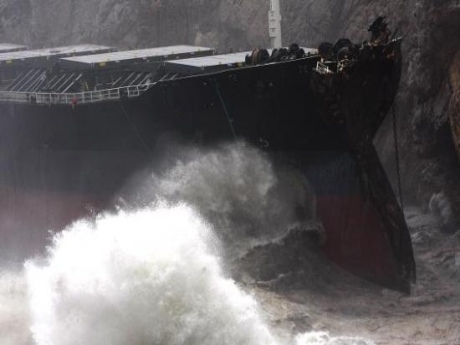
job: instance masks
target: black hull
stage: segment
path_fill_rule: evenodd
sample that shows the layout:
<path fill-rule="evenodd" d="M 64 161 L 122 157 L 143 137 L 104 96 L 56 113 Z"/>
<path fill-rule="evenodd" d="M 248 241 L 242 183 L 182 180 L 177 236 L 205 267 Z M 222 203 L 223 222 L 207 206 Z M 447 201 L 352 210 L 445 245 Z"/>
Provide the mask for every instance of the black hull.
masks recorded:
<path fill-rule="evenodd" d="M 166 155 L 172 143 L 207 146 L 220 142 L 241 139 L 292 162 L 306 174 L 315 187 L 318 201 L 318 216 L 323 221 L 328 237 L 323 249 L 330 258 L 350 271 L 391 288 L 408 291 L 410 281 L 416 276 L 409 234 L 401 211 L 373 147 L 371 141 L 392 103 L 399 79 L 400 61 L 368 61 L 361 64 L 349 77 L 323 76 L 313 72 L 317 58 L 306 58 L 293 61 L 232 70 L 214 74 L 160 82 L 138 98 L 75 106 L 27 104 L 0 104 L 0 143 L 2 203 L 25 210 L 30 214 L 0 215 L 16 219 L 2 224 L 2 234 L 8 241 L 14 224 L 26 234 L 31 222 L 44 229 L 58 228 L 71 220 L 95 210 L 106 208 L 131 176 L 148 164 Z M 36 200 L 28 209 L 26 200 Z M 41 218 L 39 222 L 34 222 L 33 217 Z"/>

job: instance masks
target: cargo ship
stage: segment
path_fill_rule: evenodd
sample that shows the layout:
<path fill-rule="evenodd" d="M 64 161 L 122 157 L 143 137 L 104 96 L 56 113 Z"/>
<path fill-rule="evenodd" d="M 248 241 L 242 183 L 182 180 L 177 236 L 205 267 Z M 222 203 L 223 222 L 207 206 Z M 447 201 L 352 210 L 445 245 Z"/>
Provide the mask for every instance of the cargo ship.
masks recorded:
<path fill-rule="evenodd" d="M 109 207 L 113 197 L 132 175 L 167 150 L 171 137 L 186 145 L 212 146 L 220 142 L 243 140 L 295 165 L 310 181 L 316 193 L 317 214 L 327 234 L 322 250 L 329 259 L 353 273 L 387 287 L 408 292 L 415 277 L 415 266 L 410 237 L 403 214 L 376 152 L 372 140 L 391 107 L 397 92 L 401 70 L 401 39 L 391 36 L 383 19 L 379 18 L 369 29 L 371 36 L 369 41 L 356 44 L 347 39 L 339 39 L 335 44 L 323 43 L 316 49 L 302 48 L 295 44 L 285 48 L 225 54 L 218 54 L 211 48 L 184 45 L 116 52 L 112 47 L 88 45 L 31 50 L 5 45 L 9 52 L 0 52 L 0 212 L 1 242 L 18 249 L 12 238 L 19 238 L 22 245 L 36 243 L 40 231 L 61 228 L 78 217 Z"/>

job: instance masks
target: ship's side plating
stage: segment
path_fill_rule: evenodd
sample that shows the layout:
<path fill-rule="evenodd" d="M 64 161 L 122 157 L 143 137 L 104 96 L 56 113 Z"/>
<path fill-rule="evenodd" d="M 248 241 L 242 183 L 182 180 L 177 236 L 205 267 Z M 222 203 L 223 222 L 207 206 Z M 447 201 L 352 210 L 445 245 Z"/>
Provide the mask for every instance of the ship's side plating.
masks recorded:
<path fill-rule="evenodd" d="M 317 215 L 326 230 L 325 254 L 338 264 L 355 273 L 389 287 L 408 291 L 410 282 L 416 276 L 409 234 L 402 213 L 372 143 L 373 136 L 391 107 L 398 85 L 401 65 L 400 40 L 395 40 L 387 44 L 359 48 L 353 64 L 339 66 L 335 61 L 333 74 L 320 56 L 315 56 L 238 68 L 190 77 L 165 78 L 155 83 L 139 97 L 126 97 L 94 103 L 68 104 L 0 103 L 0 169 L 2 243 L 8 243 L 8 232 L 2 229 L 20 228 L 24 237 L 31 237 L 30 227 L 43 229 L 58 228 L 77 217 L 108 206 L 112 198 L 133 173 L 165 152 L 169 138 L 174 137 L 185 144 L 208 145 L 239 138 L 270 152 L 275 160 L 292 165 L 304 172 L 315 189 L 317 201 Z"/>
<path fill-rule="evenodd" d="M 398 87 L 401 66 L 400 41 L 395 39 L 378 57 L 366 56 L 353 69 L 340 74 L 322 74 L 315 71 L 319 58 L 313 57 L 287 62 L 233 70 L 215 74 L 203 75 L 161 83 L 153 88 L 144 96 L 152 102 L 152 108 L 161 110 L 173 124 L 172 128 L 181 128 L 195 140 L 205 142 L 225 138 L 241 138 L 281 156 L 305 172 L 316 190 L 318 215 L 328 235 L 323 250 L 332 260 L 348 270 L 384 285 L 406 291 L 415 276 L 415 267 L 409 233 L 402 213 L 372 143 L 372 139 L 391 106 Z"/>

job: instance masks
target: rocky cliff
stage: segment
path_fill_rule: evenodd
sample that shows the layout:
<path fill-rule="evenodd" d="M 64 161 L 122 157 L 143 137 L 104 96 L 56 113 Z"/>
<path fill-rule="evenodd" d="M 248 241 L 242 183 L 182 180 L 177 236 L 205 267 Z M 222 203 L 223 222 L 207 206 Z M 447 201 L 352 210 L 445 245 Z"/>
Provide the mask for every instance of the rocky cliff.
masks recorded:
<path fill-rule="evenodd" d="M 460 107 L 459 85 L 460 63 L 460 2 L 456 0 L 431 1 L 427 0 L 388 1 L 368 0 L 291 0 L 282 2 L 284 43 L 295 41 L 303 45 L 315 46 L 322 41 L 333 41 L 341 37 L 349 37 L 356 41 L 367 38 L 367 26 L 378 15 L 386 15 L 390 25 L 403 35 L 405 60 L 400 91 L 395 107 L 402 166 L 402 184 L 406 201 L 427 206 L 432 194 L 443 192 L 454 207 L 453 214 L 460 214 L 460 188 L 458 158 L 454 149 L 449 118 L 458 114 Z M 268 0 L 245 1 L 241 0 L 222 1 L 214 0 L 134 0 L 0 0 L 0 41 L 22 43 L 35 47 L 63 45 L 84 42 L 105 44 L 126 48 L 185 43 L 217 47 L 221 51 L 245 49 L 256 46 L 267 46 L 267 22 Z M 396 180 L 393 125 L 390 116 L 375 140 L 392 180 Z"/>

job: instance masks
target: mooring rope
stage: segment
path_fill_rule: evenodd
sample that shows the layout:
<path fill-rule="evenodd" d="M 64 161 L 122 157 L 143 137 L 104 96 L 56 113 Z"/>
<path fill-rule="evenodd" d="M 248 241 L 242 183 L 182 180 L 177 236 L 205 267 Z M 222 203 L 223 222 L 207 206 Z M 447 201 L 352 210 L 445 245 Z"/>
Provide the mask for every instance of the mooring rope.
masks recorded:
<path fill-rule="evenodd" d="M 224 113 L 226 117 L 233 136 L 236 140 L 237 136 L 233 125 L 233 120 L 230 115 L 228 111 L 228 109 L 221 94 L 218 83 L 214 80 L 214 83 L 216 91 L 222 106 Z"/>
<path fill-rule="evenodd" d="M 402 195 L 401 173 L 400 168 L 399 147 L 398 140 L 397 127 L 396 110 L 396 106 L 394 103 L 392 107 L 393 130 L 394 139 L 395 155 L 396 164 L 397 182 L 399 196 L 401 208 L 404 209 L 403 194 Z"/>
<path fill-rule="evenodd" d="M 125 107 L 124 107 L 122 99 L 120 97 L 120 104 L 122 111 L 123 114 L 128 122 L 134 133 L 138 138 L 141 143 L 144 147 L 147 152 L 151 155 L 153 154 L 152 150 L 147 143 L 140 133 L 138 129 L 126 111 Z"/>

